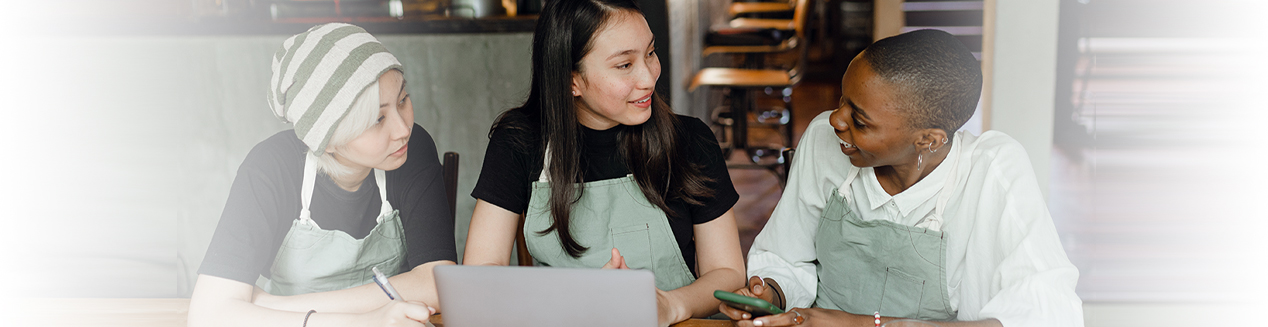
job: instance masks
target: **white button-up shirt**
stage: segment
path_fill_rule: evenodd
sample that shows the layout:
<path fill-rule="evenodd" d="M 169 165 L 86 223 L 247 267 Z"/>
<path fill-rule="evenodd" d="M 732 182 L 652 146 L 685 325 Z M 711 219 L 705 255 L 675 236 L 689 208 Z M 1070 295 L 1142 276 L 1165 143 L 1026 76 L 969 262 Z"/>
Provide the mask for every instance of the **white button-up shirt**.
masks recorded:
<path fill-rule="evenodd" d="M 845 200 L 865 220 L 883 220 L 944 231 L 946 239 L 946 278 L 952 309 L 957 311 L 957 319 L 966 321 L 996 318 L 1005 326 L 1083 326 L 1081 301 L 1074 292 L 1079 273 L 1065 255 L 1025 151 L 1017 141 L 1000 132 L 989 131 L 978 137 L 964 131 L 956 133 L 949 157 L 926 177 L 908 189 L 891 196 L 881 187 L 871 167 L 854 168 L 840 150 L 838 140 L 828 120 L 829 111 L 814 118 L 803 135 L 794 157 L 788 181 L 777 207 L 749 251 L 748 275 L 774 278 L 784 290 L 788 307 L 809 307 L 815 301 L 817 288 L 815 237 L 822 211 L 832 190 L 842 184 L 851 169 L 859 169 L 858 175 L 849 187 L 852 197 Z M 934 219 L 934 208 L 939 194 L 950 177 L 957 178 L 942 221 Z M 957 171 L 950 171 L 951 155 L 958 155 Z"/>

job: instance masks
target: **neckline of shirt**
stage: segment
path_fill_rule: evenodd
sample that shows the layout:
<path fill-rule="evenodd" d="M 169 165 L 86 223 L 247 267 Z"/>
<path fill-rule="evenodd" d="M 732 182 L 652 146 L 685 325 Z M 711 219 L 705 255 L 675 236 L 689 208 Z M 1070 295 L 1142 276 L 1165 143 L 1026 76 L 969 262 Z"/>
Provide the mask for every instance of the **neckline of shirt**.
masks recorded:
<path fill-rule="evenodd" d="M 606 130 L 596 130 L 582 125 L 583 142 L 587 145 L 591 145 L 608 147 L 616 145 L 620 140 L 618 137 L 621 132 L 625 130 L 627 126 L 618 124 L 618 125 Z"/>
<path fill-rule="evenodd" d="M 373 172 L 367 175 L 356 192 L 350 192 L 344 189 L 334 182 L 333 179 L 324 173 L 319 172 L 315 182 L 317 188 L 341 201 L 346 201 L 361 200 L 373 196 L 378 197 L 374 193 L 377 189 L 377 184 L 375 180 Z"/>
<path fill-rule="evenodd" d="M 931 173 L 906 190 L 892 196 L 887 193 L 879 183 L 873 167 L 865 167 L 860 169 L 858 178 L 864 180 L 863 186 L 871 210 L 876 210 L 892 200 L 899 211 L 900 216 L 906 217 L 923 204 L 929 202 L 944 186 L 950 169 L 945 158 Z M 952 154 L 958 153 L 959 139 L 950 148 Z M 952 158 L 948 155 L 948 159 Z"/>

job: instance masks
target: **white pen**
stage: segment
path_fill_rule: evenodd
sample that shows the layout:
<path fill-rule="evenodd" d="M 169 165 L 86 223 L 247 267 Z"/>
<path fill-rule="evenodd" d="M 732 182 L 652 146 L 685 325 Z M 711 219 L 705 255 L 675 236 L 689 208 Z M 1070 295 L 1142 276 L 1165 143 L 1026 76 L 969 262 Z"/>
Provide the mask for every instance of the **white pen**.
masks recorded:
<path fill-rule="evenodd" d="M 384 291 L 391 300 L 397 300 L 402 298 L 399 294 L 390 283 L 387 277 L 376 268 L 378 267 L 372 267 L 372 271 L 374 274 L 373 279 L 376 284 Z"/>

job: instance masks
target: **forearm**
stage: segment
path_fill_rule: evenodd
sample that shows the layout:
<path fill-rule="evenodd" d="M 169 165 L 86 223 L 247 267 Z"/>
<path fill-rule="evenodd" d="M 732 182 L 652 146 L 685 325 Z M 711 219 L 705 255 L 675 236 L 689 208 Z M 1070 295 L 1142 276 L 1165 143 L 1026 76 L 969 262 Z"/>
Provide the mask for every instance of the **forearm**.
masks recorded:
<path fill-rule="evenodd" d="M 798 192 L 796 188 L 785 188 L 784 197 L 761 232 L 757 235 L 748 253 L 747 268 L 747 275 L 769 278 L 778 282 L 783 293 L 786 307 L 809 307 L 813 302 L 816 294 L 818 278 L 815 263 L 817 254 L 814 242 L 822 206 L 822 195 L 812 194 L 811 190 L 802 190 Z M 788 185 L 794 185 L 791 179 Z"/>
<path fill-rule="evenodd" d="M 1002 325 L 997 319 L 984 319 L 986 320 L 970 321 L 928 321 L 942 327 L 1002 327 Z M 905 318 L 883 317 L 881 319 L 882 324 L 897 320 L 902 320 Z"/>
<path fill-rule="evenodd" d="M 696 238 L 697 264 L 700 274 L 699 278 L 691 284 L 669 292 L 669 295 L 678 299 L 677 311 L 673 317 L 680 321 L 693 317 L 704 317 L 717 312 L 720 301 L 713 297 L 713 292 L 717 290 L 733 290 L 744 287 L 747 278 L 741 253 L 736 224 L 733 211 L 729 211 L 709 222 L 695 225 L 693 229 Z"/>
<path fill-rule="evenodd" d="M 362 313 L 377 309 L 391 300 L 374 282 L 355 287 L 336 291 L 312 293 L 290 296 L 276 296 L 258 291 L 252 302 L 257 305 L 278 310 L 301 312 L 312 310 L 320 312 Z M 440 310 L 433 274 L 434 267 L 441 265 L 453 265 L 453 261 L 441 260 L 420 265 L 409 271 L 394 276 L 388 279 L 405 300 L 425 303 L 429 306 Z"/>
<path fill-rule="evenodd" d="M 718 268 L 706 273 L 689 285 L 667 292 L 673 299 L 678 309 L 674 317 L 676 321 L 682 321 L 694 317 L 706 317 L 717 312 L 720 301 L 713 297 L 714 290 L 732 290 L 744 287 L 744 271 L 733 268 Z"/>
<path fill-rule="evenodd" d="M 235 326 L 303 326 L 305 317 L 310 309 L 296 310 L 283 310 L 268 308 L 250 302 L 253 286 L 248 284 L 219 277 L 204 275 L 199 275 L 190 302 L 188 318 L 188 325 L 192 327 Z M 330 312 L 322 312 L 318 317 L 310 317 L 307 326 L 351 326 L 357 322 L 355 315 Z"/>
<path fill-rule="evenodd" d="M 518 213 L 511 212 L 482 200 L 477 200 L 470 223 L 463 259 L 465 265 L 491 265 L 506 266 L 510 264 L 510 259 L 520 217 Z"/>
<path fill-rule="evenodd" d="M 307 317 L 308 321 L 304 323 L 308 311 L 298 312 L 271 309 L 241 300 L 226 300 L 219 303 L 202 305 L 192 300 L 188 318 L 188 326 L 193 327 L 238 326 L 248 327 L 259 326 L 306 326 L 310 327 L 331 326 L 355 326 L 358 321 L 355 314 L 327 312 L 318 312 Z"/>

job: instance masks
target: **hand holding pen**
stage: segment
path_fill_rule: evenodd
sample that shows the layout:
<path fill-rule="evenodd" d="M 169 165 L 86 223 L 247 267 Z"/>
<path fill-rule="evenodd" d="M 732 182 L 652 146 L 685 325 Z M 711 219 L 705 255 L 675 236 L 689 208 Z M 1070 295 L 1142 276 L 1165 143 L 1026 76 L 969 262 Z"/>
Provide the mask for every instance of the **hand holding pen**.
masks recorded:
<path fill-rule="evenodd" d="M 373 277 L 373 281 L 386 293 L 390 300 L 403 300 L 402 298 L 396 290 L 390 283 L 387 277 L 376 268 L 378 267 L 372 267 Z"/>
<path fill-rule="evenodd" d="M 392 286 L 387 277 L 376 268 L 378 267 L 372 267 L 372 271 L 374 275 L 372 279 L 385 293 L 392 302 L 377 310 L 378 316 L 388 318 L 382 324 L 386 326 L 416 326 L 428 321 L 429 317 L 437 312 L 435 309 L 420 302 L 405 301 L 396 289 Z M 395 319 L 401 317 L 409 318 L 405 320 Z"/>

